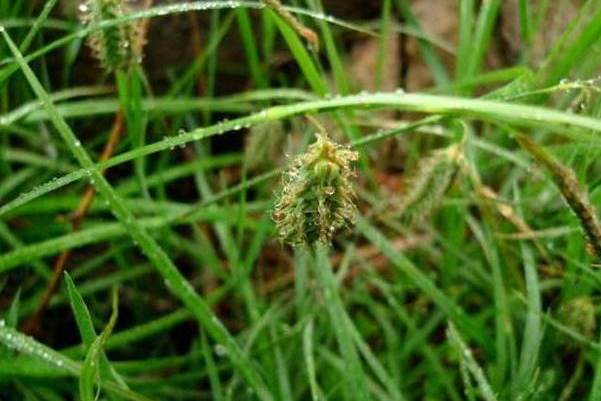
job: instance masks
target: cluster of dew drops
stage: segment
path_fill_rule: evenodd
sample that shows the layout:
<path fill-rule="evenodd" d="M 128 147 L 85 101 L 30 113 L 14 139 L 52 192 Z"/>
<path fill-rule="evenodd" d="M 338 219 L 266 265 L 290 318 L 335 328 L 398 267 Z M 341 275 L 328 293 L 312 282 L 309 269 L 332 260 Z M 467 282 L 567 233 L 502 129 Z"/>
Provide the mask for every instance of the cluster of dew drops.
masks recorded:
<path fill-rule="evenodd" d="M 0 330 L 0 342 L 10 349 L 27 354 L 36 356 L 56 366 L 61 367 L 65 364 L 61 359 L 55 358 L 42 347 L 37 345 L 31 337 L 18 333 L 12 333 L 11 330 Z M 0 319 L 0 329 L 5 328 L 6 324 L 5 320 Z"/>

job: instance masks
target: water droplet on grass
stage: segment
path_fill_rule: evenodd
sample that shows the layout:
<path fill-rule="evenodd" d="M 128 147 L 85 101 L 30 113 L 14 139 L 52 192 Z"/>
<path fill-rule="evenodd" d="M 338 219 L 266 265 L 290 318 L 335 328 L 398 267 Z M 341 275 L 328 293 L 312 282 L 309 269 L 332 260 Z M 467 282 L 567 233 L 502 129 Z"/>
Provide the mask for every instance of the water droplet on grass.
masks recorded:
<path fill-rule="evenodd" d="M 214 348 L 215 354 L 219 357 L 223 357 L 227 356 L 227 349 L 224 345 L 220 344 L 216 344 Z"/>

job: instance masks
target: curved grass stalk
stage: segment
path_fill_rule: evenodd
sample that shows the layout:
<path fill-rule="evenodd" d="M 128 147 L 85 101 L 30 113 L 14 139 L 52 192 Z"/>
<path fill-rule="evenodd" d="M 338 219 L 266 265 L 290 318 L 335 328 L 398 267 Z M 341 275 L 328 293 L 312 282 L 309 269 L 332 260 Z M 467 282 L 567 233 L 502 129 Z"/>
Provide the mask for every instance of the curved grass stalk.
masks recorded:
<path fill-rule="evenodd" d="M 342 108 L 358 108 L 373 107 L 408 110 L 443 115 L 451 115 L 460 114 L 487 121 L 497 121 L 510 122 L 516 125 L 546 128 L 553 127 L 564 135 L 595 142 L 601 141 L 597 136 L 589 133 L 573 131 L 568 128 L 589 130 L 601 132 L 601 120 L 567 113 L 545 108 L 487 100 L 419 94 L 393 93 L 372 93 L 295 103 L 291 105 L 275 106 L 247 116 L 184 133 L 177 136 L 167 137 L 160 141 L 121 154 L 106 161 L 78 170 L 37 187 L 0 207 L 0 217 L 11 210 L 45 194 L 88 176 L 94 171 L 99 171 L 145 156 L 161 151 L 173 149 L 178 146 L 249 127 L 268 121 L 292 117 L 296 115 Z M 365 146 L 421 125 L 440 122 L 443 117 L 434 115 L 399 129 L 374 134 L 352 141 L 351 147 Z"/>

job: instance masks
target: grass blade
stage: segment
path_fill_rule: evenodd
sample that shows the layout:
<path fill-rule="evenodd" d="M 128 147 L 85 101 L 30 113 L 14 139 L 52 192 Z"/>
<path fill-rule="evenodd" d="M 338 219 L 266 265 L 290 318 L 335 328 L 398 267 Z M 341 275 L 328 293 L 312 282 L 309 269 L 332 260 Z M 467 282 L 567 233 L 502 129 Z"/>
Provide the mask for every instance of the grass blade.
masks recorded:
<path fill-rule="evenodd" d="M 52 101 L 6 31 L 2 29 L 3 36 L 19 65 L 37 96 L 44 104 L 51 117 L 52 121 L 70 150 L 84 168 L 90 169 L 90 180 L 102 196 L 108 201 L 113 213 L 123 225 L 145 254 L 165 279 L 167 285 L 173 294 L 185 304 L 216 341 L 220 342 L 227 350 L 229 356 L 240 372 L 256 390 L 259 397 L 265 401 L 271 401 L 272 397 L 262 378 L 242 350 L 236 341 L 211 310 L 206 301 L 198 295 L 182 275 L 167 255 L 153 238 L 138 224 L 134 215 L 124 204 L 122 199 L 118 196 L 100 171 L 93 169 L 93 162 L 65 121 L 58 113 Z"/>
<path fill-rule="evenodd" d="M 316 261 L 315 268 L 315 272 L 323 291 L 325 307 L 328 311 L 333 329 L 339 346 L 342 357 L 345 361 L 348 369 L 348 377 L 345 378 L 352 393 L 353 400 L 366 401 L 371 399 L 367 385 L 366 376 L 362 368 L 360 359 L 356 348 L 353 342 L 353 335 L 351 330 L 348 325 L 349 319 L 343 305 L 338 292 L 338 286 L 328 258 L 328 248 L 322 244 L 316 243 L 315 248 Z"/>
<path fill-rule="evenodd" d="M 497 401 L 497 398 L 489 384 L 483 371 L 474 358 L 470 349 L 466 346 L 454 325 L 449 323 L 447 334 L 448 339 L 455 348 L 464 362 L 467 369 L 474 377 L 483 398 L 487 401 Z"/>
<path fill-rule="evenodd" d="M 82 401 L 97 401 L 99 393 L 94 395 L 94 384 L 100 381 L 101 374 L 100 365 L 100 358 L 104 344 L 112 332 L 118 317 L 118 302 L 117 289 L 114 287 L 112 295 L 112 312 L 109 321 L 99 336 L 95 338 L 90 346 L 81 369 L 79 384 L 80 397 Z"/>

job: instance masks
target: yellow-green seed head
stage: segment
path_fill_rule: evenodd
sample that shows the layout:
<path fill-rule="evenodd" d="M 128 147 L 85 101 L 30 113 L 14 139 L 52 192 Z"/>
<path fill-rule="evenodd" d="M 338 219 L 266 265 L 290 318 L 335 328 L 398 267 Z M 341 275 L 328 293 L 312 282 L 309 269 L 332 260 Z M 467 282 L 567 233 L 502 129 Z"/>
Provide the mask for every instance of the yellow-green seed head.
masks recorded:
<path fill-rule="evenodd" d="M 435 209 L 453 183 L 453 180 L 459 170 L 460 165 L 463 152 L 462 144 L 455 144 L 442 149 L 435 151 L 430 155 L 420 160 L 414 171 L 409 177 L 405 179 L 405 187 L 406 187 L 400 207 L 403 218 L 407 223 L 414 223 L 427 216 Z"/>
<path fill-rule="evenodd" d="M 296 246 L 310 245 L 318 241 L 326 244 L 330 243 L 335 233 L 341 229 L 350 226 L 354 221 L 357 209 L 354 203 L 355 194 L 351 184 L 353 174 L 352 163 L 357 160 L 359 154 L 331 141 L 327 136 L 318 134 L 316 142 L 309 146 L 308 150 L 293 161 L 291 167 L 284 173 L 282 188 L 278 196 L 273 214 L 273 218 L 277 226 L 279 237 L 283 242 Z"/>
<path fill-rule="evenodd" d="M 590 296 L 580 296 L 570 300 L 561 306 L 559 313 L 561 322 L 574 331 L 588 338 L 592 338 L 594 336 L 596 328 L 596 313 L 594 304 Z"/>

